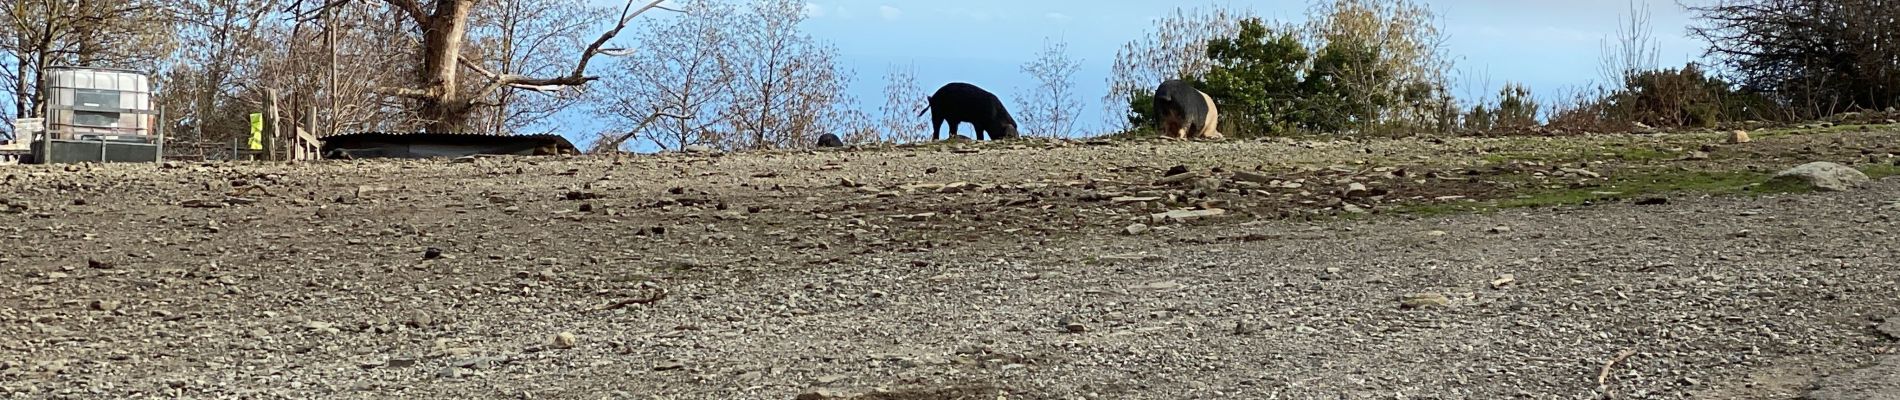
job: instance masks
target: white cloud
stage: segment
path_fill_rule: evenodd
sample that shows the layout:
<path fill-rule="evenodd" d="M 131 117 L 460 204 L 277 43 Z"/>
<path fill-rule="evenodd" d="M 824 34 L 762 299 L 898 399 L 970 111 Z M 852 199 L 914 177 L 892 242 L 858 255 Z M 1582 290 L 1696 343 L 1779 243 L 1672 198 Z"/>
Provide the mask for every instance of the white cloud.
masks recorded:
<path fill-rule="evenodd" d="M 964 8 L 953 8 L 953 9 L 938 11 L 949 15 L 954 18 L 960 18 L 974 20 L 980 22 L 986 22 L 991 20 L 993 16 L 986 12 L 972 10 Z"/>
<path fill-rule="evenodd" d="M 812 18 L 821 18 L 826 16 L 826 10 L 819 4 L 807 2 L 804 7 L 804 11 L 807 17 Z"/>
<path fill-rule="evenodd" d="M 903 12 L 901 9 L 887 5 L 880 5 L 879 12 L 882 18 L 886 20 L 897 20 L 902 16 Z"/>

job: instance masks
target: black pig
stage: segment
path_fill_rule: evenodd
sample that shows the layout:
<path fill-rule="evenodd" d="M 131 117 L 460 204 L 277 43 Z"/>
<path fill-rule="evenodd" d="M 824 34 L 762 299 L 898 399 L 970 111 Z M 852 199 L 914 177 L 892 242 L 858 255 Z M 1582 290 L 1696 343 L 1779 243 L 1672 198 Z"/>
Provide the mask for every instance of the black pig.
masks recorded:
<path fill-rule="evenodd" d="M 930 112 L 933 123 L 932 141 L 939 140 L 944 121 L 950 122 L 950 132 L 952 136 L 957 135 L 958 125 L 967 121 L 976 128 L 975 139 L 984 140 L 986 132 L 991 140 L 1013 139 L 1020 136 L 1017 123 L 997 96 L 976 86 L 967 83 L 957 82 L 945 85 L 928 98 L 929 107 L 925 111 Z"/>

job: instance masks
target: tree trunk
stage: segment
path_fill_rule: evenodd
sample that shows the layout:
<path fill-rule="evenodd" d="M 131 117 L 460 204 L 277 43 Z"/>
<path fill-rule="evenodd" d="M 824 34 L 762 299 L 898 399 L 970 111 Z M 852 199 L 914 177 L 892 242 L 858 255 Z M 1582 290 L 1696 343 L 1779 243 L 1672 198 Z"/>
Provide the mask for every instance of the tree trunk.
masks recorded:
<path fill-rule="evenodd" d="M 466 34 L 468 16 L 474 4 L 474 0 L 447 0 L 437 2 L 433 14 L 424 25 L 423 64 L 419 77 L 423 86 L 430 94 L 430 99 L 421 99 L 420 117 L 427 121 L 426 130 L 433 132 L 453 132 L 466 127 L 472 110 L 470 103 L 458 89 L 458 60 Z"/>

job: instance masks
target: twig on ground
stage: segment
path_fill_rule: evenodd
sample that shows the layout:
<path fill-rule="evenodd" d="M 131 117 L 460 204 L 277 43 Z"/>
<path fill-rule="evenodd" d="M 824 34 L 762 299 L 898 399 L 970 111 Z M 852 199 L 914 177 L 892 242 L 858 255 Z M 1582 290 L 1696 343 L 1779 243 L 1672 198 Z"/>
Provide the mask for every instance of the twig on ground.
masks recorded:
<path fill-rule="evenodd" d="M 591 310 L 597 312 L 615 310 L 627 307 L 632 305 L 649 304 L 665 299 L 668 295 L 667 291 L 661 290 L 652 296 L 644 298 L 637 298 L 625 299 Z"/>
<path fill-rule="evenodd" d="M 1604 365 L 1599 374 L 1597 380 L 1600 389 L 1606 399 L 1615 398 L 1608 385 L 1608 378 L 1611 373 L 1613 367 L 1618 363 L 1634 355 L 1637 351 L 1633 349 L 1628 349 L 1622 351 Z"/>

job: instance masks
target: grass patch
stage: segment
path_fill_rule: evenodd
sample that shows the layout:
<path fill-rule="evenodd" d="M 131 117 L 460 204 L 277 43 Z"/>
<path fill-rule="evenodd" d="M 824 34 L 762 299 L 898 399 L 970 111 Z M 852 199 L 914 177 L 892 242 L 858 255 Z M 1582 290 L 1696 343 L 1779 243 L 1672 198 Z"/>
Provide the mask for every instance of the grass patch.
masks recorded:
<path fill-rule="evenodd" d="M 1767 182 L 1773 174 L 1742 171 L 1682 171 L 1677 172 L 1641 174 L 1614 178 L 1608 183 L 1594 187 L 1570 189 L 1532 189 L 1519 192 L 1516 196 L 1468 202 L 1426 204 L 1401 207 L 1399 213 L 1428 216 L 1467 213 L 1479 213 L 1518 208 L 1572 206 L 1629 201 L 1685 193 L 1721 195 L 1756 195 L 1803 192 L 1810 189 L 1796 185 L 1779 184 Z M 1883 176 L 1900 175 L 1900 167 L 1882 166 L 1876 168 Z"/>
<path fill-rule="evenodd" d="M 1880 179 L 1893 176 L 1900 176 L 1900 165 L 1890 164 L 1872 164 L 1856 167 L 1872 179 Z"/>

